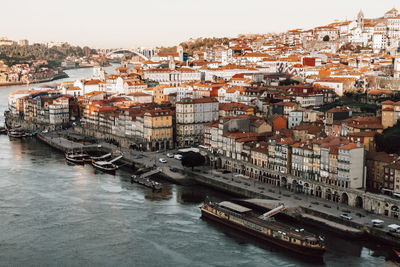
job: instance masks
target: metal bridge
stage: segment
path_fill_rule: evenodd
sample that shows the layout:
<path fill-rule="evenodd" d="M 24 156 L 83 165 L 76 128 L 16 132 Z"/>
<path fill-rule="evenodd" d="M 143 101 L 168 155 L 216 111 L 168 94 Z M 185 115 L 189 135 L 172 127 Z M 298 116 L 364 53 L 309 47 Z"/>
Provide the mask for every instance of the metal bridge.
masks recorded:
<path fill-rule="evenodd" d="M 132 53 L 140 57 L 144 60 L 149 60 L 149 56 L 150 57 L 155 54 L 155 51 L 153 50 L 144 50 L 125 48 L 119 48 L 115 49 L 102 49 L 101 51 L 105 56 L 109 56 L 113 54 L 128 53 Z"/>

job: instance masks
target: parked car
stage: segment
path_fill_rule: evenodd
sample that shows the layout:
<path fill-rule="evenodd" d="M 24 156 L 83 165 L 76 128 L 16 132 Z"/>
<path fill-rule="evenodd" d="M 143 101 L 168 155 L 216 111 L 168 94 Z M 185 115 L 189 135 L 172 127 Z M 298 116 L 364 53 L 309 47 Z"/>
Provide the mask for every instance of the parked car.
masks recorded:
<path fill-rule="evenodd" d="M 371 223 L 373 227 L 382 228 L 383 228 L 384 222 L 383 220 L 376 219 L 372 219 L 374 220 L 371 220 Z"/>
<path fill-rule="evenodd" d="M 135 159 L 139 159 L 144 157 L 143 156 L 139 154 L 135 156 Z"/>
<path fill-rule="evenodd" d="M 222 173 L 224 174 L 231 173 L 231 172 L 227 170 L 223 170 Z"/>
<path fill-rule="evenodd" d="M 178 154 L 177 154 L 173 156 L 175 157 L 174 158 L 178 160 L 182 160 L 182 155 Z"/>
<path fill-rule="evenodd" d="M 392 232 L 398 232 L 396 233 L 400 232 L 400 226 L 396 224 L 390 224 L 389 226 L 388 224 L 389 231 Z"/>
<path fill-rule="evenodd" d="M 344 213 L 340 215 L 340 217 L 346 220 L 352 220 L 352 217 L 346 213 Z"/>
<path fill-rule="evenodd" d="M 159 162 L 163 163 L 167 163 L 167 160 L 165 158 L 161 158 L 160 157 Z"/>
<path fill-rule="evenodd" d="M 172 167 L 171 169 L 170 167 L 170 171 L 175 172 L 176 172 L 180 171 L 176 168 Z"/>
<path fill-rule="evenodd" d="M 167 157 L 172 158 L 174 157 L 174 154 L 171 153 L 167 153 Z"/>

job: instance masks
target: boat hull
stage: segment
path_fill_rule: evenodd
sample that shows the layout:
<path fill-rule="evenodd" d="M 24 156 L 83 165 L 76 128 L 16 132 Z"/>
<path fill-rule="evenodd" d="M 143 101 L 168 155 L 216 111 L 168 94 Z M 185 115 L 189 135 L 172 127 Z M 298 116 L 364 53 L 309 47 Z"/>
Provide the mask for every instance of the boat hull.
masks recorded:
<path fill-rule="evenodd" d="M 114 175 L 116 172 L 117 168 L 105 168 L 96 164 L 97 163 L 92 162 L 92 166 L 97 170 L 99 170 L 105 173 L 112 174 Z"/>
<path fill-rule="evenodd" d="M 158 183 L 158 184 L 153 183 L 149 180 L 147 180 L 147 183 L 145 180 L 141 180 L 140 178 L 133 176 L 131 176 L 131 183 L 135 182 L 136 183 L 146 187 L 150 188 L 155 191 L 159 191 L 162 190 L 162 185 Z"/>
<path fill-rule="evenodd" d="M 291 243 L 280 240 L 267 235 L 260 234 L 260 232 L 251 229 L 235 223 L 229 221 L 216 216 L 211 213 L 201 209 L 202 218 L 209 219 L 216 222 L 223 224 L 229 227 L 240 231 L 253 236 L 259 239 L 264 240 L 279 246 L 286 249 L 304 256 L 310 256 L 316 258 L 322 258 L 325 251 L 324 249 L 317 249 L 306 247 L 299 246 L 291 244 Z"/>
<path fill-rule="evenodd" d="M 66 160 L 71 163 L 82 165 L 84 165 L 85 161 L 84 159 L 75 159 L 67 157 L 66 156 Z"/>

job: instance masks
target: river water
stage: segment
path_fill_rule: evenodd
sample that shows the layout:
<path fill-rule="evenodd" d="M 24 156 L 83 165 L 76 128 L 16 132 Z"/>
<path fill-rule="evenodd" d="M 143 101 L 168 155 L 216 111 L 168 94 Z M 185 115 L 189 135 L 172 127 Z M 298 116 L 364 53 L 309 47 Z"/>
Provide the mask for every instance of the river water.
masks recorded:
<path fill-rule="evenodd" d="M 382 255 L 388 252 L 388 248 L 380 248 L 369 249 L 363 243 L 336 236 L 332 233 L 322 232 L 327 238 L 327 251 L 322 262 L 317 263 L 296 256 L 271 245 L 265 244 L 229 229 L 201 219 L 199 207 L 206 194 L 214 200 L 226 200 L 234 197 L 200 186 L 180 186 L 167 183 L 160 194 L 135 184 L 130 184 L 128 172 L 120 171 L 114 176 L 95 172 L 91 166 L 73 166 L 67 164 L 62 154 L 31 138 L 20 140 L 12 140 L 5 136 L 0 137 L 0 266 L 265 266 L 311 266 L 317 264 L 329 266 L 381 266 L 388 263 Z M 0 88 L 0 108 L 1 114 L 7 107 L 7 94 L 25 86 L 13 86 L 8 88 Z M 67 70 L 71 80 L 91 76 L 92 69 Z M 319 229 L 307 229 L 319 233 Z M 375 244 L 367 244 L 369 248 Z"/>

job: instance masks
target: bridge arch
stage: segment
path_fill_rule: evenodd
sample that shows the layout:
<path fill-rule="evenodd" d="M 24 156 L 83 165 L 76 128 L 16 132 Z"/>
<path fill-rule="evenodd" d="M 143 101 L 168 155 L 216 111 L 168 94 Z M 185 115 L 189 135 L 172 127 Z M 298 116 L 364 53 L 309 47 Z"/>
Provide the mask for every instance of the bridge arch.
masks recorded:
<path fill-rule="evenodd" d="M 141 54 L 134 50 L 128 49 L 115 49 L 117 50 L 113 50 L 106 53 L 106 56 L 111 56 L 109 55 L 121 52 L 127 52 L 132 53 L 140 57 L 144 60 L 150 60 L 147 57 Z"/>

